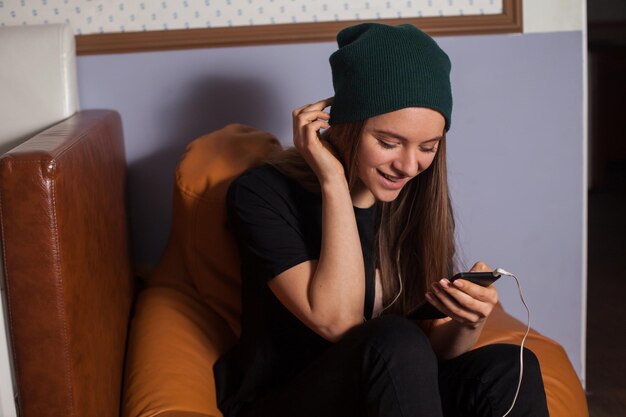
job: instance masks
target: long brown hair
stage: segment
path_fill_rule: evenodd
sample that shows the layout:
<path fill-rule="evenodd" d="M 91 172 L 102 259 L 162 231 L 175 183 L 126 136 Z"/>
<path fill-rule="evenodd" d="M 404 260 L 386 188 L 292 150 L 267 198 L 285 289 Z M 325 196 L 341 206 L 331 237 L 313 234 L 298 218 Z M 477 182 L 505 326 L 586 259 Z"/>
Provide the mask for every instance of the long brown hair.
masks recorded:
<path fill-rule="evenodd" d="M 452 275 L 454 268 L 455 247 L 454 240 L 454 221 L 448 188 L 446 160 L 446 142 L 444 134 L 431 166 L 405 185 L 396 199 L 390 202 L 378 202 L 379 225 L 375 240 L 376 265 L 380 269 L 383 291 L 383 307 L 389 306 L 400 290 L 398 276 L 402 281 L 402 292 L 397 301 L 384 312 L 400 314 L 406 313 L 424 299 L 424 295 L 432 282 Z M 322 134 L 322 139 L 326 140 L 337 150 L 336 154 L 343 163 L 350 190 L 358 182 L 357 165 L 357 152 L 365 121 L 333 125 Z M 316 175 L 294 147 L 272 154 L 266 161 L 284 174 L 296 180 L 308 191 L 320 193 L 320 187 Z"/>

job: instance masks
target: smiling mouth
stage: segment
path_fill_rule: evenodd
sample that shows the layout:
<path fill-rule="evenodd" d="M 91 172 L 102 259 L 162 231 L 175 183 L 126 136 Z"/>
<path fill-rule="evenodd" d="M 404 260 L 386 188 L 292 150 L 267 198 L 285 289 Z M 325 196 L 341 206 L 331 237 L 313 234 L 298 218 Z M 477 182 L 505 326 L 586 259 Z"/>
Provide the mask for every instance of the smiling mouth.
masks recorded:
<path fill-rule="evenodd" d="M 378 170 L 378 173 L 386 179 L 392 182 L 398 182 L 402 181 L 407 177 L 396 177 L 388 175 Z"/>

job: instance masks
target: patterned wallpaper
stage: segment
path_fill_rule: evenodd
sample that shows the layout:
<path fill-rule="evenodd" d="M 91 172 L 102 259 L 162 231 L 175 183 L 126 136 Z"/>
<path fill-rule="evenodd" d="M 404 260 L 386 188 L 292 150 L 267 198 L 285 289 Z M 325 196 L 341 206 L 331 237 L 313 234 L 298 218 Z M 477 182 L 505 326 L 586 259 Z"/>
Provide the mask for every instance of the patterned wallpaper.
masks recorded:
<path fill-rule="evenodd" d="M 76 34 L 83 34 L 197 28 L 309 22 L 341 20 L 369 20 L 388 18 L 502 14 L 502 0 L 371 0 L 367 1 L 335 0 L 0 0 L 0 26 L 7 26 L 69 22 Z"/>

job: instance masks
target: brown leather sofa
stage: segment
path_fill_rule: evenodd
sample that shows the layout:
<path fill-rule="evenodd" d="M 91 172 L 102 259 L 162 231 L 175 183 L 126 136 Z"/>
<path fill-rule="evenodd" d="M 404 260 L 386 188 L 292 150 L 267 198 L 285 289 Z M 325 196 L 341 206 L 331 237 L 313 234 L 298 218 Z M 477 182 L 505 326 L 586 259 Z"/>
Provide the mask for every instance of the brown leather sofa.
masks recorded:
<path fill-rule="evenodd" d="M 121 121 L 118 114 L 110 111 L 81 111 L 26 141 L 3 156 L 0 162 L 0 211 L 9 330 L 19 416 L 26 417 L 60 416 L 73 417 L 118 415 L 128 323 L 133 296 L 133 278 L 129 253 L 125 198 L 125 160 Z"/>
<path fill-rule="evenodd" d="M 216 406 L 212 366 L 217 357 L 236 342 L 239 332 L 239 285 L 237 252 L 226 223 L 224 194 L 232 178 L 281 145 L 270 134 L 240 125 L 232 125 L 191 142 L 176 171 L 171 235 L 165 251 L 143 289 L 135 295 L 128 241 L 125 205 L 125 167 L 120 117 L 112 111 L 83 111 L 36 136 L 3 157 L 0 163 L 0 202 L 8 307 L 21 417 L 57 416 L 192 417 L 222 416 Z M 588 417 L 585 394 L 563 349 L 555 342 L 533 331 L 526 343 L 540 358 L 551 417 Z M 520 343 L 525 327 L 499 307 L 491 316 L 478 345 L 500 342 Z"/>

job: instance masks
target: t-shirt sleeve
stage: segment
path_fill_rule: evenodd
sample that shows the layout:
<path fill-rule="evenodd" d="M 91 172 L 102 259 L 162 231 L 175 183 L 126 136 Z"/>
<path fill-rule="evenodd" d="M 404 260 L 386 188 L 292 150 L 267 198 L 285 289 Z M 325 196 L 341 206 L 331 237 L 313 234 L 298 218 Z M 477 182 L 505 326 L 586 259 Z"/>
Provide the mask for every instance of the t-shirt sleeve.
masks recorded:
<path fill-rule="evenodd" d="M 282 272 L 303 262 L 317 257 L 307 245 L 305 239 L 299 228 L 297 220 L 291 212 L 289 205 L 279 191 L 260 181 L 255 181 L 248 178 L 243 181 L 235 180 L 229 188 L 227 196 L 227 207 L 230 223 L 235 235 L 239 248 L 242 264 L 242 272 L 244 276 L 251 276 L 259 283 L 265 283 Z"/>

